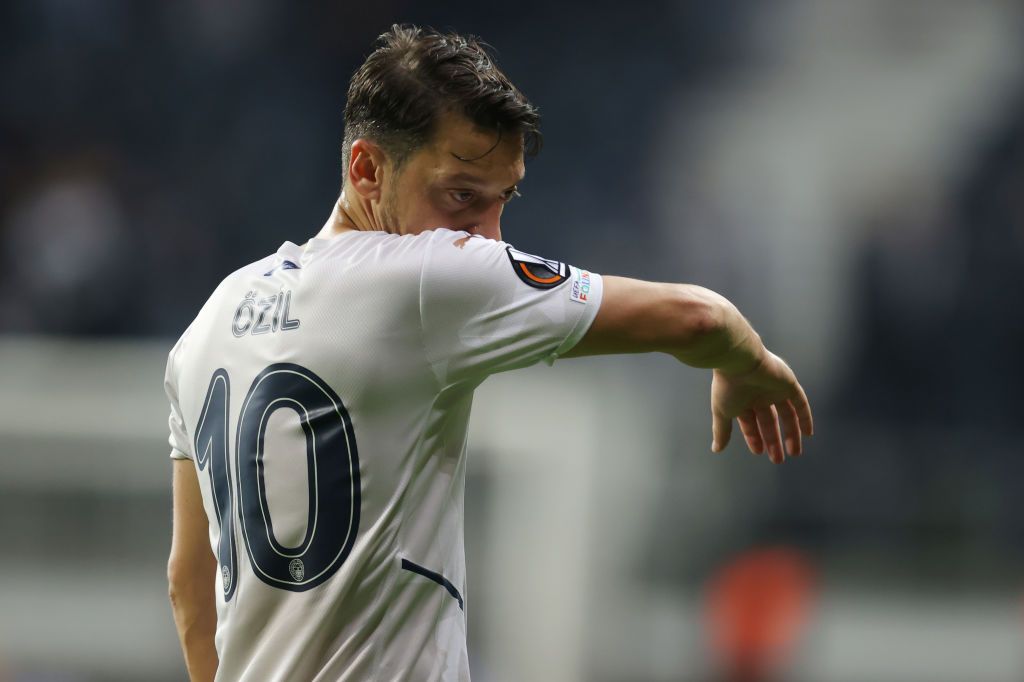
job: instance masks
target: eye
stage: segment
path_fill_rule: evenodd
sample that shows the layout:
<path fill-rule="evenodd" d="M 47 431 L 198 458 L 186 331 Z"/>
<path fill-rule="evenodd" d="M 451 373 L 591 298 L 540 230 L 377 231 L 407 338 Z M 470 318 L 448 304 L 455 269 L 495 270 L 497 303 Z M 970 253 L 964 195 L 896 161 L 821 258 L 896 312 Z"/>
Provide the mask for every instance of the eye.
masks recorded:
<path fill-rule="evenodd" d="M 502 202 L 507 203 L 514 198 L 523 196 L 516 188 L 512 188 L 502 193 Z"/>
<path fill-rule="evenodd" d="M 475 196 L 472 191 L 464 190 L 454 190 L 449 193 L 455 202 L 462 204 L 468 204 L 472 202 Z"/>

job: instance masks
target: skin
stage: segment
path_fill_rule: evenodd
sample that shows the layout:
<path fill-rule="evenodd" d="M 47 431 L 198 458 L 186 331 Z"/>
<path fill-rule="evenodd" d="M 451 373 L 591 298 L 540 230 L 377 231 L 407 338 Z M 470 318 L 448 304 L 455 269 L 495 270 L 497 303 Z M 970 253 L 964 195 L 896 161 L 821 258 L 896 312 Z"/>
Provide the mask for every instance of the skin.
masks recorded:
<path fill-rule="evenodd" d="M 564 357 L 631 352 L 665 352 L 692 366 L 712 368 L 712 451 L 721 452 L 730 441 L 733 419 L 738 422 L 749 450 L 756 455 L 766 452 L 775 464 L 802 453 L 802 437 L 813 434 L 813 421 L 807 397 L 790 367 L 780 358 L 767 350 L 748 322 L 730 302 L 714 292 L 695 285 L 646 282 L 629 278 L 605 276 L 603 304 L 587 335 Z M 500 241 L 502 210 L 525 175 L 521 135 L 503 135 L 477 127 L 465 117 L 450 112 L 440 117 L 433 141 L 410 155 L 398 169 L 379 146 L 362 138 L 353 143 L 343 193 L 318 237 L 327 238 L 351 230 L 376 230 L 408 235 L 443 226 Z"/>
<path fill-rule="evenodd" d="M 317 237 L 329 238 L 346 231 L 384 231 L 402 234 L 414 234 L 441 226 L 497 240 L 501 239 L 500 220 L 505 204 L 518 195 L 517 186 L 525 176 L 522 135 L 483 130 L 464 117 L 449 113 L 440 116 L 433 141 L 413 153 L 397 168 L 381 147 L 368 140 L 360 139 L 353 143 L 345 187 L 332 215 Z"/>
<path fill-rule="evenodd" d="M 713 452 L 721 452 L 730 440 L 734 420 L 738 422 L 749 450 L 755 454 L 767 453 L 774 464 L 802 453 L 802 437 L 813 434 L 812 414 L 805 394 L 789 365 L 765 348 L 760 338 L 734 305 L 713 291 L 694 285 L 649 282 L 605 275 L 601 307 L 587 334 L 565 357 L 619 353 L 664 352 L 691 366 L 713 369 L 711 393 Z M 353 142 L 342 194 L 317 237 L 330 238 L 352 230 L 415 234 L 441 226 L 500 241 L 502 208 L 515 196 L 525 173 L 522 136 L 481 129 L 462 116 L 450 113 L 439 117 L 433 140 L 396 166 L 381 147 L 363 138 Z M 218 663 L 214 642 L 216 623 L 215 593 L 217 566 L 209 541 L 209 529 L 194 464 L 188 460 L 174 460 L 174 527 L 168 575 L 175 620 L 191 680 L 213 680 Z M 456 248 L 465 237 L 452 240 Z"/>
<path fill-rule="evenodd" d="M 219 662 L 214 642 L 217 619 L 214 587 L 216 583 L 217 561 L 212 551 L 209 538 L 209 521 L 204 509 L 195 464 L 190 460 L 173 460 L 173 523 L 172 544 L 168 566 L 169 595 L 175 622 L 190 679 L 196 682 L 210 682 L 214 679 Z"/>

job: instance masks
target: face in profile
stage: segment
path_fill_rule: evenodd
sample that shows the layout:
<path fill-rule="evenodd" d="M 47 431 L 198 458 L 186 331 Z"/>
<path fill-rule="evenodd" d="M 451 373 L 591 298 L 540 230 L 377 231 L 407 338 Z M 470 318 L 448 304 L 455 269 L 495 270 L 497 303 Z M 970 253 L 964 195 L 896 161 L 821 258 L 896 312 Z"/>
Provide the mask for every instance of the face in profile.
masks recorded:
<path fill-rule="evenodd" d="M 432 141 L 410 155 L 395 173 L 386 170 L 380 188 L 379 214 L 381 222 L 388 231 L 411 234 L 440 227 L 462 230 L 496 240 L 501 240 L 500 220 L 504 206 L 517 194 L 517 185 L 525 175 L 522 134 L 483 130 L 461 115 L 447 114 L 440 117 Z"/>

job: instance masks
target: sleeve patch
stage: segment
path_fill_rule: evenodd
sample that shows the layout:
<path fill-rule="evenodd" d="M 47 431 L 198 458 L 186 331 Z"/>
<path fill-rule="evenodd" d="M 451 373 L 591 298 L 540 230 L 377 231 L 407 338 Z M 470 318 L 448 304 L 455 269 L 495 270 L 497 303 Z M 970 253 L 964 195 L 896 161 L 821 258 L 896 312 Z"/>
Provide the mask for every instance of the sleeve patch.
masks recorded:
<path fill-rule="evenodd" d="M 532 287 L 540 289 L 550 289 L 556 287 L 569 279 L 571 274 L 569 266 L 562 262 L 546 259 L 520 251 L 510 246 L 506 250 L 514 271 L 520 280 Z"/>
<path fill-rule="evenodd" d="M 573 279 L 570 296 L 571 300 L 583 304 L 588 302 L 592 286 L 592 277 L 589 271 L 572 268 Z"/>

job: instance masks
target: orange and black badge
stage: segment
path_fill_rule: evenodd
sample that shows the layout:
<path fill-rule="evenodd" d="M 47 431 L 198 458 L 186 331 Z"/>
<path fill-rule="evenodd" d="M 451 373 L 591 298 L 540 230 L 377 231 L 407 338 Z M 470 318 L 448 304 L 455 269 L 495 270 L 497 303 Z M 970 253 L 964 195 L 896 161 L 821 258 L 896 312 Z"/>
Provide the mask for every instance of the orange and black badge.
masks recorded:
<path fill-rule="evenodd" d="M 540 289 L 551 289 L 568 280 L 570 276 L 569 266 L 561 262 L 543 258 L 523 252 L 509 246 L 507 252 L 513 268 L 519 279 L 529 286 Z"/>

